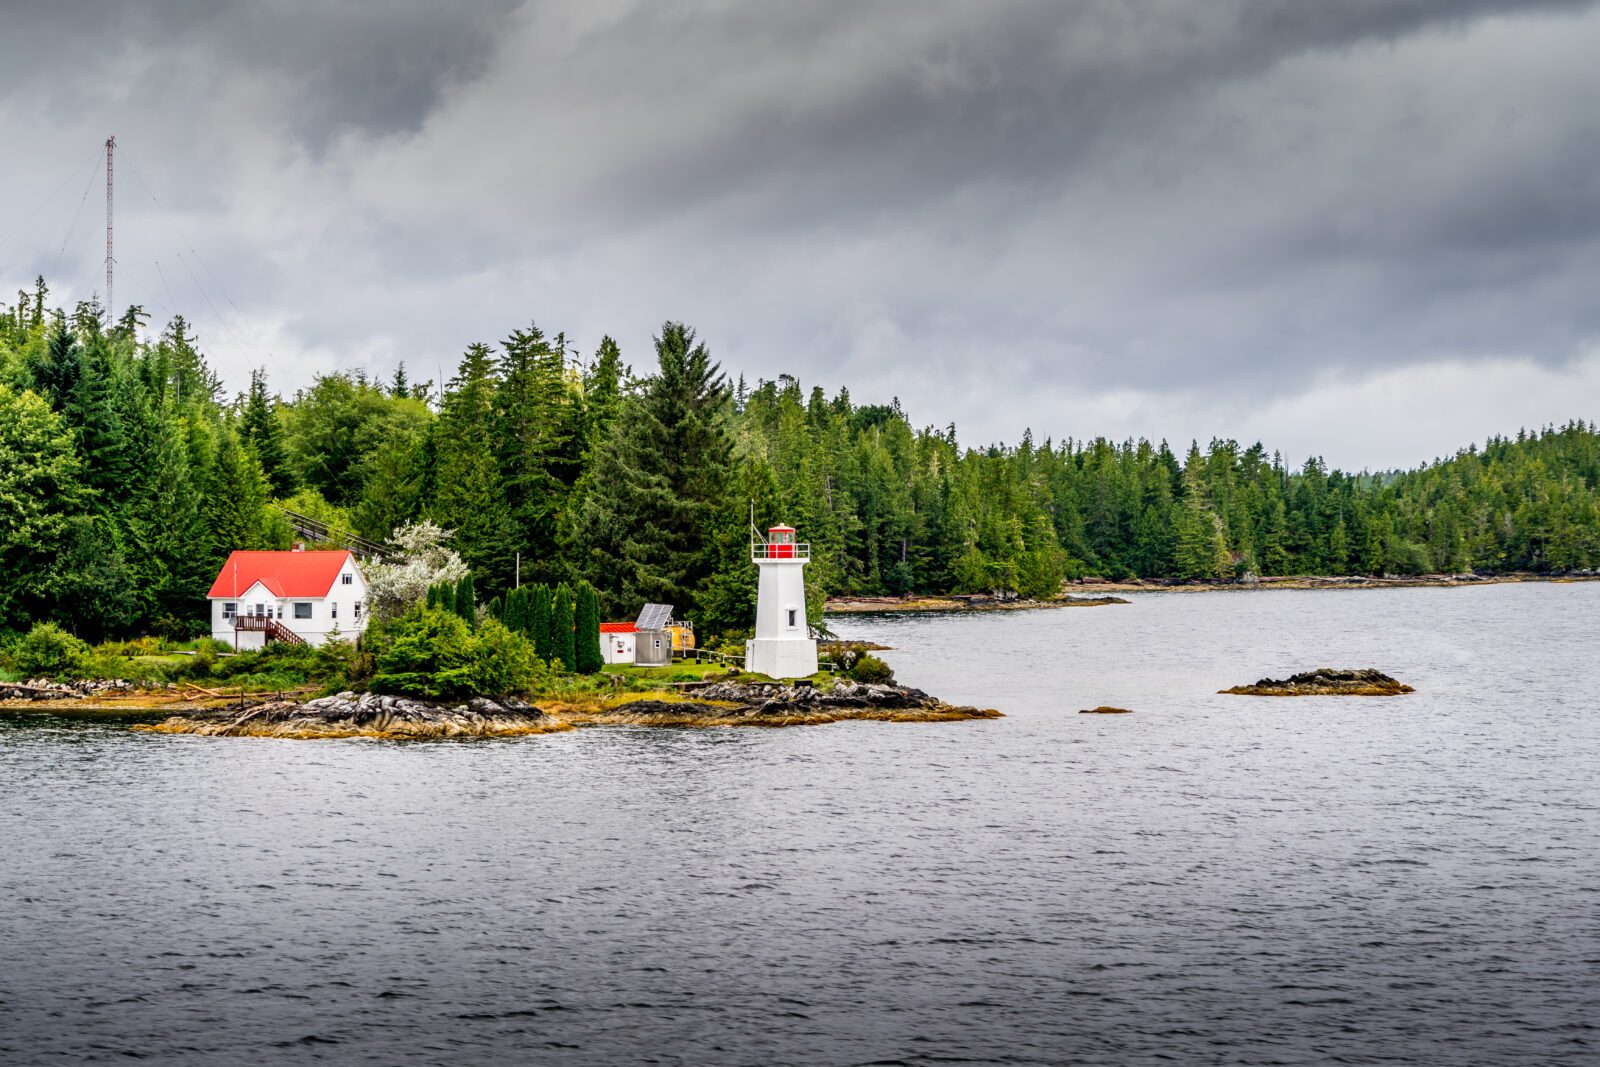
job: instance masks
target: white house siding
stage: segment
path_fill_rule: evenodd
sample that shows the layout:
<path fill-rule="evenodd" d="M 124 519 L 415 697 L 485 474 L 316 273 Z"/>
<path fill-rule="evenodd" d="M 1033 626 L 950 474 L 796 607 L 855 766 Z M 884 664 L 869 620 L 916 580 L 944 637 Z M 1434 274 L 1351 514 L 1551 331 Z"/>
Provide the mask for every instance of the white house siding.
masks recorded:
<path fill-rule="evenodd" d="M 335 635 L 343 639 L 352 639 L 364 631 L 367 621 L 367 584 L 353 559 L 345 563 L 326 597 L 279 598 L 258 581 L 236 599 L 216 598 L 211 601 L 212 637 L 243 650 L 264 647 L 266 634 L 261 631 L 236 631 L 231 617 L 226 614 L 228 604 L 235 604 L 239 614 L 267 614 L 312 645 L 321 645 Z M 310 604 L 310 619 L 295 618 L 295 604 Z M 344 584 L 343 577 L 348 574 L 351 578 L 350 584 Z"/>

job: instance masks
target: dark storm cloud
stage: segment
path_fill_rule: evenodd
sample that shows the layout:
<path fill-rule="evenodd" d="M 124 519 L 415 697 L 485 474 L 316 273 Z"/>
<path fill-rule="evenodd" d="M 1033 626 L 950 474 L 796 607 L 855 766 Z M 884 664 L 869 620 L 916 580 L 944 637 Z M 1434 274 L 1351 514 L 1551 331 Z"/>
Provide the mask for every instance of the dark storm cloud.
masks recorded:
<path fill-rule="evenodd" d="M 608 330 L 643 364 L 651 329 L 669 315 L 694 321 L 735 371 L 849 382 L 857 396 L 901 395 L 917 417 L 975 427 L 979 437 L 1098 431 L 1060 419 L 1221 408 L 1236 396 L 1284 397 L 1407 367 L 1498 358 L 1559 367 L 1582 356 L 1600 328 L 1590 280 L 1600 272 L 1599 16 L 1591 2 L 1485 0 L 1267 0 L 789 4 L 598 0 L 583 4 L 169 4 L 23 8 L 0 35 L 0 135 L 30 151 L 0 164 L 12 200 L 35 203 L 109 129 L 233 294 L 208 319 L 152 267 L 172 260 L 163 211 L 133 197 L 120 257 L 132 284 L 186 309 L 235 362 L 281 361 L 273 374 L 293 386 L 327 365 L 446 365 L 468 340 L 496 338 L 534 317 L 591 345 Z M 56 254 L 64 222 L 51 216 L 0 281 L 27 276 Z M 92 278 L 96 253 L 86 249 L 75 269 Z"/>
<path fill-rule="evenodd" d="M 19 98 L 42 97 L 63 110 L 82 105 L 82 81 L 116 77 L 116 66 L 105 61 L 130 52 L 155 56 L 157 66 L 142 86 L 158 87 L 162 81 L 200 95 L 235 77 L 268 71 L 282 94 L 296 101 L 295 132 L 318 149 L 339 132 L 353 127 L 384 134 L 412 130 L 436 104 L 444 87 L 479 74 L 495 42 L 494 30 L 516 0 L 456 5 L 410 0 L 322 3 L 311 0 L 223 3 L 193 2 L 107 4 L 66 2 L 17 5 L 5 14 L 5 32 L 0 35 L 0 62 Z"/>

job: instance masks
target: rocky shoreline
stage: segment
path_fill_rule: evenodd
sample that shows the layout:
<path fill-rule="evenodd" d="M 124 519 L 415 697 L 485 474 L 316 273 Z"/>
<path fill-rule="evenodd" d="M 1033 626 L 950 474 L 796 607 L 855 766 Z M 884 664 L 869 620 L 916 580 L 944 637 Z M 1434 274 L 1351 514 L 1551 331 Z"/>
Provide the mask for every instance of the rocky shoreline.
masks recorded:
<path fill-rule="evenodd" d="M 813 725 L 850 720 L 913 722 L 938 722 L 1003 717 L 997 710 L 949 705 L 915 688 L 886 684 L 869 684 L 841 680 L 828 689 L 802 684 L 715 682 L 696 688 L 681 702 L 645 698 L 570 714 L 581 725 L 711 726 L 780 726 Z"/>
<path fill-rule="evenodd" d="M 548 715 L 534 705 L 511 699 L 474 698 L 462 703 L 443 704 L 377 694 L 346 692 L 301 703 L 286 700 L 268 702 L 241 710 L 223 708 L 173 716 L 159 723 L 132 727 L 139 731 L 215 736 L 308 739 L 364 737 L 396 739 L 413 738 L 500 737 L 546 733 L 572 729 L 571 724 Z"/>
<path fill-rule="evenodd" d="M 70 682 L 57 682 L 44 678 L 36 678 L 21 682 L 0 682 L 0 701 L 11 700 L 48 701 L 125 695 L 138 690 L 133 683 L 122 680 L 101 680 Z"/>
<path fill-rule="evenodd" d="M 420 739 L 522 736 L 601 726 L 699 727 L 815 725 L 849 720 L 939 722 L 1001 717 L 999 711 L 948 705 L 917 689 L 893 685 L 876 685 L 839 680 L 828 689 L 804 684 L 717 682 L 700 685 L 678 700 L 650 694 L 543 707 L 516 700 L 478 698 L 462 703 L 444 704 L 383 695 L 344 693 L 305 702 L 273 701 L 245 709 L 197 710 L 133 729 L 158 733 L 301 739 L 346 738 Z"/>
<path fill-rule="evenodd" d="M 1264 678 L 1253 684 L 1218 691 L 1223 694 L 1263 696 L 1316 696 L 1321 695 L 1390 696 L 1414 692 L 1414 688 L 1374 669 L 1344 670 L 1321 668 L 1279 680 Z"/>

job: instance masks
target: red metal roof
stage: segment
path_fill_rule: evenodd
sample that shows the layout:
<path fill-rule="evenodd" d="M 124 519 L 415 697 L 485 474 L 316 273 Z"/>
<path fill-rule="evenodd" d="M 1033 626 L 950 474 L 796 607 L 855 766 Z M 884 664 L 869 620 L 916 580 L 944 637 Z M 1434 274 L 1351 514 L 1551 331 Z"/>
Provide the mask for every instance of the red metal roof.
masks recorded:
<path fill-rule="evenodd" d="M 600 623 L 600 632 L 605 633 L 637 633 L 636 623 L 631 622 Z"/>
<path fill-rule="evenodd" d="M 327 595 L 351 554 L 346 550 L 319 551 L 233 551 L 207 594 L 210 599 L 222 599 L 240 596 L 259 580 L 277 598 L 303 597 L 318 598 Z"/>

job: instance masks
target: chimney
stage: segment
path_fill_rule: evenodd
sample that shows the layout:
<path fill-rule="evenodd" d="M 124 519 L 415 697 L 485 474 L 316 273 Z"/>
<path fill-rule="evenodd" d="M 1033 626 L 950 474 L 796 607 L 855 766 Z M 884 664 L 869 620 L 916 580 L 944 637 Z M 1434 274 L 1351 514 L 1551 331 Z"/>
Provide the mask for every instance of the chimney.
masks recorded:
<path fill-rule="evenodd" d="M 305 552 L 305 542 L 295 541 L 292 546 L 292 551 L 297 552 Z"/>

